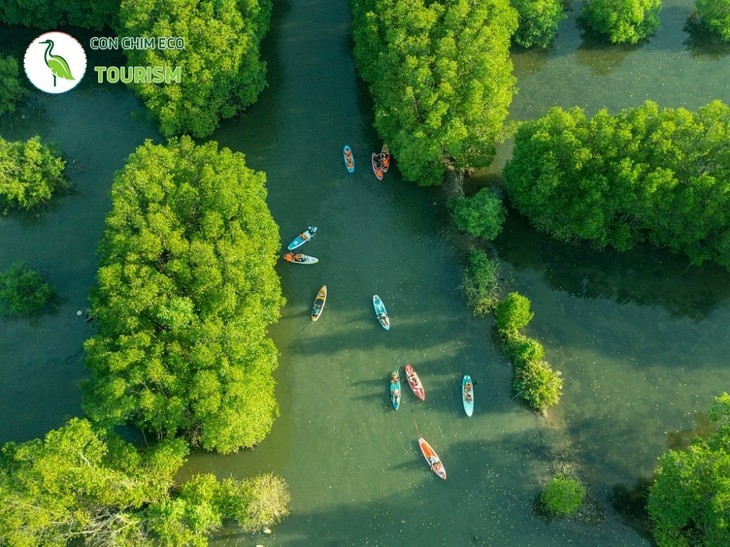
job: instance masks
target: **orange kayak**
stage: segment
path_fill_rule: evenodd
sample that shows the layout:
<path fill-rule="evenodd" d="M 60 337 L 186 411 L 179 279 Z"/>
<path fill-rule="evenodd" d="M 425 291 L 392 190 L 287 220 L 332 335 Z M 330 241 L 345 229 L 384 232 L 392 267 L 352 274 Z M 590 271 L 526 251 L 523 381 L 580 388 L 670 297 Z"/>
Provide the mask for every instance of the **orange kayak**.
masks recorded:
<path fill-rule="evenodd" d="M 438 456 L 426 440 L 421 437 L 418 441 L 423 455 L 429 464 L 431 469 L 436 475 L 445 480 L 447 477 L 445 469 Z"/>

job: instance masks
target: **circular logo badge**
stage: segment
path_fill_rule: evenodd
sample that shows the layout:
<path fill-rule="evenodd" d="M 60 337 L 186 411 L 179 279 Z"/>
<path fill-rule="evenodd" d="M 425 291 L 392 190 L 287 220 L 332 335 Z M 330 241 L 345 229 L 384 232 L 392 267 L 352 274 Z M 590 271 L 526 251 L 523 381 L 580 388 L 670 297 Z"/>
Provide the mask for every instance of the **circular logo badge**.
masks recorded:
<path fill-rule="evenodd" d="M 79 84 L 85 73 L 87 66 L 86 54 L 81 44 L 72 36 L 62 32 L 55 31 L 42 34 L 33 40 L 27 49 L 24 58 L 24 67 L 26 75 L 32 84 L 41 91 L 54 94 L 62 93 L 71 90 Z"/>

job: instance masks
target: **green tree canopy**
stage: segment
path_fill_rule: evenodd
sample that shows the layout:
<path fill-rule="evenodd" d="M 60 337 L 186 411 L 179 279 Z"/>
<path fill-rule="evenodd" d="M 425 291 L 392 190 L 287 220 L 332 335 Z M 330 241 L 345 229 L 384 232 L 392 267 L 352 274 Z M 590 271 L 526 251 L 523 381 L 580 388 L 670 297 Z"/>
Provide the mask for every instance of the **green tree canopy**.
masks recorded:
<path fill-rule="evenodd" d="M 0 314 L 11 316 L 26 316 L 38 313 L 54 296 L 54 290 L 39 272 L 32 270 L 23 262 L 16 262 L 7 270 L 0 273 Z"/>
<path fill-rule="evenodd" d="M 265 86 L 266 65 L 260 58 L 259 45 L 269 26 L 271 0 L 179 0 L 172 2 L 165 0 L 122 0 L 120 12 L 120 33 L 129 36 L 170 36 L 181 37 L 186 41 L 184 50 L 160 49 L 126 50 L 129 66 L 161 66 L 180 67 L 182 71 L 181 83 L 148 83 L 132 85 L 159 122 L 161 133 L 166 136 L 188 133 L 196 137 L 207 137 L 215 130 L 220 119 L 230 118 L 254 102 Z"/>
<path fill-rule="evenodd" d="M 91 377 L 86 383 L 84 407 L 89 417 L 106 425 L 129 423 L 163 437 L 184 434 L 192 444 L 226 454 L 256 444 L 267 434 L 277 413 L 272 373 L 277 363 L 277 350 L 267 335 L 267 327 L 278 319 L 282 298 L 279 279 L 273 267 L 278 255 L 278 228 L 266 206 L 265 175 L 248 169 L 241 154 L 218 148 L 213 141 L 197 147 L 189 137 L 183 137 L 164 146 L 147 142 L 131 155 L 125 168 L 117 174 L 112 189 L 112 204 L 100 247 L 100 266 L 92 300 L 92 314 L 99 333 L 85 343 Z"/>
<path fill-rule="evenodd" d="M 715 399 L 708 415 L 717 428 L 707 439 L 695 439 L 686 450 L 671 450 L 660 457 L 648 501 L 648 510 L 653 523 L 653 536 L 659 546 L 669 547 L 730 545 L 730 395 L 725 393 Z"/>
<path fill-rule="evenodd" d="M 723 41 L 730 42 L 730 0 L 696 0 L 696 15 L 704 27 L 720 37 Z"/>
<path fill-rule="evenodd" d="M 451 167 L 457 171 L 490 165 L 495 153 L 494 143 L 499 137 L 511 102 L 515 81 L 509 56 L 510 37 L 517 25 L 516 14 L 506 0 L 351 0 L 353 11 L 354 54 L 360 74 L 369 85 L 375 107 L 375 126 L 382 139 L 388 143 L 405 179 L 425 186 L 441 183 L 445 171 Z"/>
<path fill-rule="evenodd" d="M 41 143 L 40 137 L 34 137 L 26 141 L 6 141 L 0 137 L 0 210 L 11 209 L 30 210 L 49 200 L 54 193 L 68 189 L 70 185 L 63 175 L 65 164 L 64 160 L 49 147 Z"/>
<path fill-rule="evenodd" d="M 454 221 L 458 229 L 466 232 L 473 236 L 482 238 L 489 241 L 495 239 L 502 229 L 507 213 L 501 199 L 495 195 L 490 188 L 483 188 L 470 198 L 458 197 L 451 201 L 449 205 Z"/>
<path fill-rule="evenodd" d="M 0 543 L 5 545 L 42 546 L 62 546 L 79 542 L 90 545 L 151 546 L 208 545 L 207 536 L 218 528 L 225 519 L 235 519 L 249 531 L 274 524 L 287 514 L 290 500 L 286 485 L 280 478 L 268 475 L 242 481 L 230 479 L 218 482 L 212 474 L 198 475 L 182 485 L 175 484 L 173 480 L 187 453 L 187 446 L 181 439 L 164 441 L 143 452 L 112 434 L 95 430 L 89 421 L 74 418 L 61 428 L 48 433 L 43 440 L 37 439 L 20 444 L 6 443 L 0 450 Z M 261 499 L 267 499 L 263 512 Z"/>
<path fill-rule="evenodd" d="M 661 7 L 661 0 L 587 0 L 581 11 L 581 21 L 597 33 L 607 36 L 611 43 L 622 43 L 635 44 L 653 34 L 660 24 L 659 13 Z"/>
<path fill-rule="evenodd" d="M 16 103 L 25 95 L 25 91 L 20 82 L 20 75 L 18 63 L 13 57 L 0 55 L 0 91 L 0 116 L 14 111 Z"/>
<path fill-rule="evenodd" d="M 101 29 L 105 26 L 114 24 L 120 0 L 3 0 L 0 4 L 0 21 L 10 25 L 19 25 L 49 29 L 58 28 L 62 26 L 77 26 L 86 28 Z"/>
<path fill-rule="evenodd" d="M 554 107 L 542 118 L 522 124 L 516 133 L 513 157 L 504 168 L 505 183 L 513 205 L 537 227 L 562 240 L 587 239 L 598 245 L 627 250 L 644 241 L 686 254 L 695 265 L 710 259 L 730 269 L 730 147 L 730 107 L 716 100 L 693 113 L 683 109 L 661 109 L 653 101 L 613 116 L 603 109 L 590 119 L 578 108 L 567 111 Z"/>
<path fill-rule="evenodd" d="M 554 40 L 559 23 L 566 17 L 562 0 L 510 0 L 511 5 L 517 10 L 519 26 L 512 38 L 514 42 L 520 46 L 527 48 L 535 46 L 545 49 Z"/>
<path fill-rule="evenodd" d="M 512 292 L 503 300 L 497 306 L 495 312 L 496 325 L 499 332 L 506 334 L 513 334 L 526 326 L 533 319 L 534 315 L 530 308 L 530 300 L 517 292 Z"/>

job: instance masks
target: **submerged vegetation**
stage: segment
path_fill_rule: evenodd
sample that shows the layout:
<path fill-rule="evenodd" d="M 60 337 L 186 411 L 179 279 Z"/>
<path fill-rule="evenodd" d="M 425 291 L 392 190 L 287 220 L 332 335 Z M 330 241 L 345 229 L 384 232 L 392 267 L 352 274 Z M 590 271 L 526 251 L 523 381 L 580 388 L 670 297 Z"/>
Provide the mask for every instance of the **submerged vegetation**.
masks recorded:
<path fill-rule="evenodd" d="M 40 138 L 36 136 L 26 141 L 6 141 L 0 137 L 0 210 L 16 209 L 21 210 L 31 210 L 46 202 L 56 193 L 67 190 L 70 186 L 64 175 L 65 161 L 49 147 L 41 142 Z"/>
<path fill-rule="evenodd" d="M 708 416 L 715 429 L 707 438 L 696 438 L 685 450 L 671 450 L 660 457 L 648 501 L 648 511 L 653 523 L 653 537 L 660 547 L 707 545 L 730 545 L 730 528 L 727 523 L 730 512 L 730 409 L 730 395 L 725 393 L 715 399 Z"/>
<path fill-rule="evenodd" d="M 9 441 L 0 450 L 0 543 L 7 545 L 28 545 L 61 546 L 71 544 L 130 546 L 153 546 L 208 545 L 208 535 L 229 519 L 236 521 L 246 530 L 256 530 L 275 524 L 288 514 L 290 497 L 283 479 L 269 475 L 243 480 L 230 479 L 219 480 L 212 474 L 196 475 L 181 485 L 175 483 L 174 478 L 184 461 L 189 449 L 182 439 L 164 440 L 143 452 L 111 433 L 95 429 L 88 420 L 74 418 L 61 428 L 48 432 L 45 437 L 18 444 Z"/>
<path fill-rule="evenodd" d="M 278 230 L 266 204 L 265 176 L 246 167 L 242 154 L 219 148 L 212 142 L 199 146 L 185 136 L 164 146 L 146 142 L 131 155 L 125 168 L 117 174 L 112 189 L 112 205 L 100 247 L 100 265 L 95 289 L 92 293 L 92 312 L 98 333 L 86 343 L 87 365 L 93 372 L 85 387 L 85 409 L 90 419 L 108 426 L 130 423 L 161 438 L 183 434 L 191 444 L 226 454 L 257 444 L 266 436 L 277 413 L 272 373 L 277 364 L 277 350 L 267 335 L 267 327 L 278 319 L 283 300 L 279 279 L 273 268 L 279 247 Z"/>
<path fill-rule="evenodd" d="M 474 315 L 479 316 L 485 315 L 493 311 L 498 302 L 501 288 L 499 276 L 500 270 L 498 262 L 490 259 L 483 251 L 473 250 L 468 255 L 468 264 L 465 270 L 463 282 L 460 288 L 464 292 L 468 305 L 472 308 Z"/>
<path fill-rule="evenodd" d="M 517 17 L 507 0 L 350 0 L 353 13 L 354 57 L 361 77 L 367 82 L 374 101 L 375 118 L 374 124 L 381 138 L 388 143 L 404 178 L 423 186 L 440 184 L 447 169 L 460 171 L 489 165 L 495 156 L 494 143 L 500 136 L 514 90 L 514 80 L 509 52 L 510 37 L 517 25 Z"/>
<path fill-rule="evenodd" d="M 513 156 L 504 169 L 505 184 L 513 205 L 538 228 L 561 240 L 586 239 L 601 247 L 608 246 L 627 251 L 643 241 L 688 255 L 693 265 L 712 260 L 730 269 L 730 194 L 726 189 L 730 176 L 730 107 L 717 100 L 693 112 L 682 109 L 660 109 L 657 104 L 648 101 L 643 106 L 625 110 L 613 117 L 604 109 L 589 119 L 579 107 L 568 111 L 553 107 L 545 117 L 523 123 L 517 131 Z"/>
<path fill-rule="evenodd" d="M 53 298 L 55 293 L 53 288 L 40 273 L 31 269 L 23 262 L 17 262 L 12 264 L 8 270 L 0 273 L 0 314 L 13 317 L 29 316 L 39 313 Z"/>
<path fill-rule="evenodd" d="M 220 119 L 230 118 L 254 102 L 265 86 L 266 65 L 260 58 L 260 43 L 269 27 L 271 0 L 252 0 L 245 2 L 234 0 L 178 0 L 171 2 L 164 0 L 122 0 L 120 11 L 120 34 L 127 36 L 175 36 L 184 38 L 185 46 L 183 50 L 163 49 L 134 49 L 126 51 L 129 66 L 174 66 L 182 69 L 182 82 L 159 84 L 153 83 L 131 84 L 133 89 L 139 94 L 160 124 L 160 132 L 166 136 L 189 134 L 197 138 L 207 137 L 217 128 Z"/>
<path fill-rule="evenodd" d="M 544 348 L 538 341 L 523 335 L 519 331 L 528 325 L 534 315 L 530 308 L 530 300 L 517 292 L 512 292 L 504 299 L 498 303 L 494 312 L 497 330 L 502 344 L 502 350 L 513 362 L 514 370 L 513 389 L 516 395 L 526 401 L 533 409 L 542 412 L 558 403 L 562 392 L 563 382 L 560 371 L 554 371 L 544 360 Z"/>

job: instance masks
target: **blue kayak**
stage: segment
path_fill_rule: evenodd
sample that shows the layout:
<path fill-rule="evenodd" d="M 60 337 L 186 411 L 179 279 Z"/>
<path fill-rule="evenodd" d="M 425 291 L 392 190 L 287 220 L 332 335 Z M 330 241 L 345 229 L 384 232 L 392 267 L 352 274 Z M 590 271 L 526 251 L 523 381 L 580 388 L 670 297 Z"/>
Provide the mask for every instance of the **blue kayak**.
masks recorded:
<path fill-rule="evenodd" d="M 290 251 L 295 249 L 301 246 L 305 243 L 311 239 L 315 237 L 317 230 L 317 226 L 309 226 L 307 230 L 297 236 L 287 247 Z"/>
<path fill-rule="evenodd" d="M 468 375 L 464 375 L 462 382 L 462 397 L 463 405 L 466 415 L 470 417 L 472 416 L 474 407 L 474 392 L 472 378 Z"/>
<path fill-rule="evenodd" d="M 348 145 L 345 145 L 343 149 L 343 156 L 346 167 L 349 173 L 354 173 L 355 167 L 354 159 L 354 155 L 351 149 Z"/>
<path fill-rule="evenodd" d="M 390 321 L 385 307 L 382 301 L 378 295 L 373 295 L 373 304 L 376 316 L 382 327 L 386 330 L 390 330 Z"/>
<path fill-rule="evenodd" d="M 390 381 L 390 392 L 391 402 L 394 410 L 398 410 L 400 404 L 401 394 L 401 386 L 398 372 L 397 370 L 392 373 Z"/>

